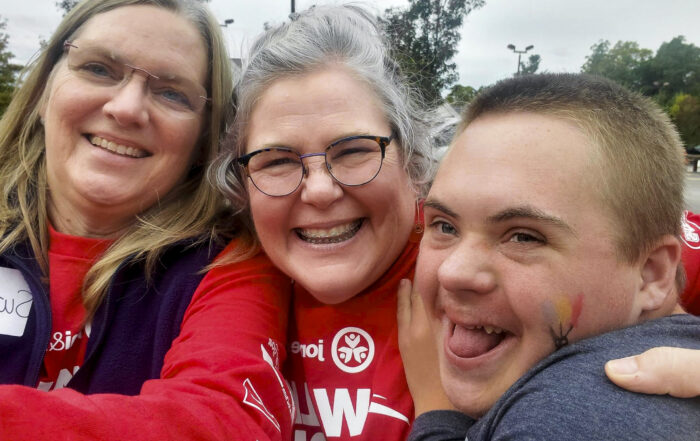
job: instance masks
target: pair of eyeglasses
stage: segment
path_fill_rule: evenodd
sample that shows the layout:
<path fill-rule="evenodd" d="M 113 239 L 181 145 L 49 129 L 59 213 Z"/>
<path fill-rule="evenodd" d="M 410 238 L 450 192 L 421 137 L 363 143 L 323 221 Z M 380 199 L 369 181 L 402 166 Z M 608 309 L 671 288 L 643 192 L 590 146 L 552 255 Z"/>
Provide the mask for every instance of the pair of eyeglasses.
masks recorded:
<path fill-rule="evenodd" d="M 143 68 L 138 67 L 123 60 L 112 51 L 106 48 L 87 44 L 77 44 L 71 41 L 64 41 L 64 50 L 67 54 L 67 62 L 69 70 L 87 86 L 104 90 L 117 90 L 124 86 L 136 72 L 145 76 L 148 96 L 155 105 L 170 115 L 180 119 L 190 119 L 200 115 L 206 104 L 210 101 L 207 97 L 207 90 L 201 85 L 188 79 L 172 74 L 155 74 Z"/>
<path fill-rule="evenodd" d="M 291 148 L 283 147 L 274 147 L 257 150 L 237 158 L 237 163 L 245 169 L 246 173 L 256 188 L 263 193 L 269 196 L 287 196 L 298 189 L 304 177 L 308 175 L 308 168 L 304 164 L 303 159 L 316 156 L 325 156 L 325 165 L 331 177 L 340 184 L 347 186 L 360 186 L 368 183 L 376 177 L 381 169 L 386 149 L 394 137 L 393 133 L 390 137 L 364 135 L 352 136 L 340 139 L 329 145 L 323 152 L 300 154 Z"/>

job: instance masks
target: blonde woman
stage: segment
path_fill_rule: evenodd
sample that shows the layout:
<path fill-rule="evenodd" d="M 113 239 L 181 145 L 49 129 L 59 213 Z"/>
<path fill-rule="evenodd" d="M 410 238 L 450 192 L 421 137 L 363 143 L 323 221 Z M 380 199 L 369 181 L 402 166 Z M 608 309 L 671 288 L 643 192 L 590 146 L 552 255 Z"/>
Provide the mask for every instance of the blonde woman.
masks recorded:
<path fill-rule="evenodd" d="M 251 234 L 228 211 L 204 178 L 204 167 L 218 151 L 219 140 L 233 113 L 231 71 L 217 21 L 200 2 L 184 0 L 86 0 L 67 15 L 35 62 L 29 67 L 21 87 L 0 123 L 0 276 L 3 307 L 0 316 L 0 383 L 0 439 L 232 439 L 243 433 L 254 439 L 288 437 L 291 415 L 285 401 L 286 391 L 274 368 L 284 357 L 287 279 L 258 254 Z M 281 408 L 253 400 L 258 393 L 278 400 Z M 223 258 L 205 275 L 218 253 Z"/>

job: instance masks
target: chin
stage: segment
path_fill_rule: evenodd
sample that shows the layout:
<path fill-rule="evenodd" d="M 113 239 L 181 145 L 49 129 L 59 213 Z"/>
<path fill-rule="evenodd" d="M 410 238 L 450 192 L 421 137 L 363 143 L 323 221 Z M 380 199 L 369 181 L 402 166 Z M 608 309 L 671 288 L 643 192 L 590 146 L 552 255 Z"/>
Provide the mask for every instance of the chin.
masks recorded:
<path fill-rule="evenodd" d="M 442 371 L 441 377 L 447 397 L 457 410 L 475 419 L 478 419 L 485 415 L 500 397 L 501 393 L 495 390 L 497 386 L 490 384 L 473 384 L 459 377 L 456 378 Z"/>
<path fill-rule="evenodd" d="M 320 302 L 330 305 L 340 304 L 354 297 L 362 291 L 364 287 L 341 279 L 333 278 L 326 280 L 322 279 L 320 274 L 308 274 L 304 277 L 300 278 L 294 278 L 296 282 Z"/>

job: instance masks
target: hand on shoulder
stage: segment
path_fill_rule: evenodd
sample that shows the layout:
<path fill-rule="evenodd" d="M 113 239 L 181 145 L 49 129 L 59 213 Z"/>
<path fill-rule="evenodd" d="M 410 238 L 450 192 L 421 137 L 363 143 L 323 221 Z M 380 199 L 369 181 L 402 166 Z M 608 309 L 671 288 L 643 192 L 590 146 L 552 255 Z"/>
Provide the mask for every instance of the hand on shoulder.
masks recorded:
<path fill-rule="evenodd" d="M 621 387 L 634 392 L 652 394 L 667 394 L 681 398 L 700 397 L 700 350 L 668 347 L 657 347 L 635 356 L 609 361 L 605 366 L 606 373 L 610 380 Z"/>

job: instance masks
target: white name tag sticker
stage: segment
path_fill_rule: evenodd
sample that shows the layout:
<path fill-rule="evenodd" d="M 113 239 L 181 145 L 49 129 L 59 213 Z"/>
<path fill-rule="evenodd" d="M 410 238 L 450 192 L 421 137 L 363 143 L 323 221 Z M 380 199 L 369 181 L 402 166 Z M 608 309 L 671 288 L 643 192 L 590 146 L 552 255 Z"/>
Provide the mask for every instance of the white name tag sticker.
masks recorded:
<path fill-rule="evenodd" d="M 28 285 L 19 270 L 0 267 L 0 335 L 17 336 L 22 336 L 24 332 L 29 314 L 33 303 L 33 298 Z"/>

